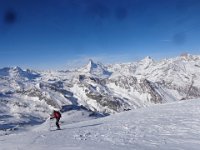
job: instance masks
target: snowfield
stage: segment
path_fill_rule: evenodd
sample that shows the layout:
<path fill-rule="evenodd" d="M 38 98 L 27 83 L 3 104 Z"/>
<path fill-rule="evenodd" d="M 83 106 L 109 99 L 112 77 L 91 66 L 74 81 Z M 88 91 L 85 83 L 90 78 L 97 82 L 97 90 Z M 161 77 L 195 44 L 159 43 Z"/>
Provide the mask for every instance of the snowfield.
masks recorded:
<path fill-rule="evenodd" d="M 12 134 L 0 136 L 0 150 L 7 150 L 59 150 L 110 150 L 199 150 L 200 144 L 200 99 L 196 99 L 194 100 L 182 101 L 159 105 L 155 105 L 151 107 L 144 108 L 128 111 L 98 119 L 87 120 L 80 122 L 70 122 L 68 116 L 69 116 L 68 112 L 63 113 L 61 120 L 61 126 L 62 130 L 55 130 L 52 123 L 48 120 L 43 124 L 27 128 L 26 131 L 17 131 Z M 76 118 L 82 115 L 76 115 L 72 118 Z M 50 131 L 50 125 L 52 125 L 51 130 L 54 131 Z"/>

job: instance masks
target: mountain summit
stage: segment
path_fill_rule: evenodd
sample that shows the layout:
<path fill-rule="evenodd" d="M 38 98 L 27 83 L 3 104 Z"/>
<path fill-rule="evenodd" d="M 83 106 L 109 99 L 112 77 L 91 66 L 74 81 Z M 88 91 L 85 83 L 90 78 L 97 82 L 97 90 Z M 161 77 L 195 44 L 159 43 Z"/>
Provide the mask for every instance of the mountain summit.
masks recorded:
<path fill-rule="evenodd" d="M 0 76 L 2 76 L 14 79 L 16 78 L 17 80 L 17 78 L 30 79 L 28 80 L 34 79 L 40 76 L 39 74 L 35 72 L 28 69 L 27 70 L 23 70 L 19 67 L 18 66 L 16 67 L 7 67 L 0 69 Z"/>
<path fill-rule="evenodd" d="M 102 64 L 100 63 L 96 63 L 91 59 L 90 58 L 88 64 L 84 67 L 79 70 L 84 73 L 88 73 L 92 75 L 100 77 L 100 76 L 104 77 L 102 76 L 107 76 L 111 75 L 111 72 L 108 71 L 106 67 Z"/>

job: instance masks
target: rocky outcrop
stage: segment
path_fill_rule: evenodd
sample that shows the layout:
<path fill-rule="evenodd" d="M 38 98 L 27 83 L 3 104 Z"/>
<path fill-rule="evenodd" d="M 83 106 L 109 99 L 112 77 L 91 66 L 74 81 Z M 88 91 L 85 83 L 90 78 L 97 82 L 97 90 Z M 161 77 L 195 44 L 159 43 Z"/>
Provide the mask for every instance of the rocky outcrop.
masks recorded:
<path fill-rule="evenodd" d="M 150 99 L 149 100 L 153 103 L 162 103 L 162 98 L 159 93 L 155 90 L 156 88 L 155 84 L 152 83 L 146 79 L 142 80 L 142 82 L 140 83 L 140 87 L 141 87 L 143 91 L 141 92 L 146 93 L 148 93 L 150 95 Z"/>
<path fill-rule="evenodd" d="M 16 91 L 17 93 L 25 95 L 32 97 L 36 97 L 40 100 L 44 100 L 47 104 L 56 108 L 59 108 L 59 106 L 54 99 L 51 98 L 47 93 L 43 92 L 40 90 L 36 88 L 33 88 L 25 90 L 20 90 Z"/>

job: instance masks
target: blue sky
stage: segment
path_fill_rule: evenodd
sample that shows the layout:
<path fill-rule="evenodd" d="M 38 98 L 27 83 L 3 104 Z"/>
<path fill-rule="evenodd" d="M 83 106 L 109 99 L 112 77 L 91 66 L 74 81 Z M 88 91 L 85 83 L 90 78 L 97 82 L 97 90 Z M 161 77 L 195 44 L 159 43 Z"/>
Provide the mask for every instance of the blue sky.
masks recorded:
<path fill-rule="evenodd" d="M 19 66 L 23 68 L 44 69 L 65 69 L 71 66 L 84 65 L 89 58 L 106 63 L 125 62 L 136 61 L 146 56 L 150 56 L 155 59 L 174 57 L 184 52 L 195 54 L 199 54 L 200 50 L 200 1 L 198 0 L 28 0 L 0 0 L 0 67 L 11 66 Z"/>

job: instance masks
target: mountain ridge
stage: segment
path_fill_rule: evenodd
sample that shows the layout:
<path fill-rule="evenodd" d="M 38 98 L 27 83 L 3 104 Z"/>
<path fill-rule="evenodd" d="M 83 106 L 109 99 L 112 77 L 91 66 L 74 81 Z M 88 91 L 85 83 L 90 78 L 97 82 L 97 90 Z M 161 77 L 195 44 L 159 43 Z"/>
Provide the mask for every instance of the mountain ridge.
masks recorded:
<path fill-rule="evenodd" d="M 0 102 L 3 109 L 7 109 L 6 111 L 1 113 L 0 117 L 7 115 L 14 119 L 15 118 L 21 116 L 20 123 L 24 122 L 24 119 L 28 117 L 34 116 L 30 121 L 40 120 L 40 121 L 45 119 L 53 108 L 61 109 L 64 106 L 69 105 L 82 106 L 92 112 L 100 113 L 106 115 L 153 105 L 188 99 L 200 98 L 200 57 L 198 56 L 186 54 L 188 55 L 156 61 L 149 57 L 147 57 L 137 62 L 109 65 L 104 65 L 90 60 L 88 64 L 77 70 L 72 71 L 42 71 L 24 70 L 18 67 L 14 68 L 6 68 L 0 69 Z"/>

